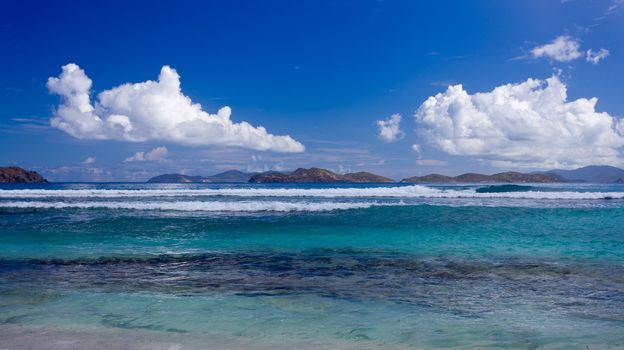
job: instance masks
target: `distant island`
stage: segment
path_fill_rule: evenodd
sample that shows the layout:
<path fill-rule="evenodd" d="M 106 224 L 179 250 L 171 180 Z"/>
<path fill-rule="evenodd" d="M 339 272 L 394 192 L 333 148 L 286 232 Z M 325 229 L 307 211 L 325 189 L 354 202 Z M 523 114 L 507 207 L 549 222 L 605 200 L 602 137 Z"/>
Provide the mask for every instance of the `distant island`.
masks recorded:
<path fill-rule="evenodd" d="M 236 170 L 229 170 L 224 172 L 209 176 L 192 176 L 181 174 L 165 174 L 150 178 L 147 182 L 150 183 L 209 183 L 213 182 L 236 183 L 247 183 L 252 177 L 258 173 L 249 173 Z"/>
<path fill-rule="evenodd" d="M 291 172 L 285 172 L 271 171 L 259 173 L 251 173 L 235 170 L 231 170 L 208 176 L 195 176 L 180 174 L 165 174 L 154 177 L 147 181 L 151 183 L 208 183 L 213 182 L 236 183 L 368 183 L 384 183 L 395 182 L 395 180 L 368 172 L 358 172 L 343 174 L 338 174 L 330 170 L 315 167 L 307 169 L 301 168 Z M 557 169 L 545 171 L 528 173 L 514 172 L 503 172 L 491 175 L 475 173 L 467 173 L 457 176 L 449 176 L 438 174 L 433 174 L 409 177 L 401 180 L 402 183 L 563 183 L 570 182 L 577 183 L 581 182 L 594 183 L 624 183 L 624 170 L 616 167 L 608 166 L 588 166 L 571 170 L 561 170 Z"/>
<path fill-rule="evenodd" d="M 19 167 L 0 167 L 0 183 L 49 183 L 46 179 L 36 172 L 34 171 L 29 171 Z"/>
<path fill-rule="evenodd" d="M 541 172 L 535 172 L 538 174 L 555 175 L 563 178 L 569 182 L 605 183 L 624 183 L 624 170 L 616 167 L 603 165 L 601 166 L 591 165 L 593 166 L 586 166 L 581 168 L 570 170 L 562 170 L 558 169 Z"/>
<path fill-rule="evenodd" d="M 542 174 L 531 174 L 515 172 L 504 172 L 496 174 L 488 175 L 473 173 L 468 173 L 453 177 L 436 174 L 431 174 L 423 176 L 418 176 L 410 177 L 400 181 L 404 183 L 551 183 L 568 182 L 566 179 L 555 174 L 546 173 Z"/>
<path fill-rule="evenodd" d="M 180 174 L 164 174 L 150 178 L 147 182 L 150 183 L 216 183 L 220 182 L 227 183 L 281 183 L 288 182 L 303 183 L 307 182 L 312 183 L 319 183 L 324 182 L 328 183 L 363 182 L 395 182 L 394 180 L 381 176 L 366 172 L 358 172 L 341 175 L 325 169 L 316 168 L 305 169 L 301 168 L 289 173 L 273 171 L 258 173 L 249 173 L 236 170 L 231 170 L 209 176 L 195 176 Z"/>
<path fill-rule="evenodd" d="M 607 165 L 590 165 L 579 169 L 565 170 L 557 169 L 545 171 L 538 171 L 530 173 L 522 173 L 510 171 L 491 175 L 487 175 L 472 173 L 468 173 L 457 176 L 448 176 L 437 174 L 431 174 L 423 176 L 414 176 L 401 180 L 401 182 L 416 183 L 473 183 L 488 182 L 511 183 L 543 183 L 566 182 L 609 183 L 624 183 L 624 170 L 619 168 Z"/>
<path fill-rule="evenodd" d="M 504 172 L 491 175 L 487 175 L 475 173 L 468 173 L 453 177 L 437 174 L 431 174 L 423 176 L 415 176 L 404 179 L 400 182 L 409 183 L 566 183 L 624 183 L 624 170 L 613 166 L 597 166 L 593 165 L 571 170 L 564 170 L 556 169 L 552 170 L 528 173 L 512 172 Z"/>
<path fill-rule="evenodd" d="M 359 172 L 343 174 L 337 174 L 327 169 L 315 168 L 304 169 L 300 168 L 289 174 L 276 172 L 268 173 L 263 173 L 257 174 L 250 178 L 249 183 L 379 183 L 396 182 L 389 178 L 367 172 Z"/>

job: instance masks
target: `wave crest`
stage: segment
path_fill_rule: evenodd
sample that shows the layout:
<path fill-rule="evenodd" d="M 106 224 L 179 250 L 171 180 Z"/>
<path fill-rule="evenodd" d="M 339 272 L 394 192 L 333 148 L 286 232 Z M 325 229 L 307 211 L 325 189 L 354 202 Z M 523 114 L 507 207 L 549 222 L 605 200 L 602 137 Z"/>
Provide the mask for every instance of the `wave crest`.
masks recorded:
<path fill-rule="evenodd" d="M 222 202 L 213 201 L 209 202 L 201 201 L 163 202 L 56 202 L 31 201 L 12 201 L 8 202 L 0 202 L 0 208 L 39 209 L 109 209 L 144 210 L 187 211 L 220 212 L 312 212 L 368 208 L 372 206 L 381 204 L 370 202 L 357 202 L 351 203 L 329 202 L 295 202 L 273 201 L 244 201 Z"/>
<path fill-rule="evenodd" d="M 60 190 L 38 189 L 0 190 L 0 198 L 134 198 L 157 197 L 213 197 L 217 196 L 240 197 L 309 197 L 332 198 L 445 198 L 495 198 L 571 200 L 624 199 L 624 192 L 616 192 L 538 191 L 478 193 L 473 189 L 441 189 L 419 185 L 406 186 L 357 188 L 232 188 L 210 189 L 145 189 L 133 190 L 111 189 L 66 189 Z"/>

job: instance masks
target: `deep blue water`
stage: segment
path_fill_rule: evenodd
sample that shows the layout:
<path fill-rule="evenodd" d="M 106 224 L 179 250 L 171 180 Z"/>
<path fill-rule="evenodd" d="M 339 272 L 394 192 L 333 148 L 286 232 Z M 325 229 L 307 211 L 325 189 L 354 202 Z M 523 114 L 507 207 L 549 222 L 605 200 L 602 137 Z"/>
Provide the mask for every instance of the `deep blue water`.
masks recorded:
<path fill-rule="evenodd" d="M 444 186 L 388 185 L 64 184 L 44 185 L 4 185 L 0 187 L 0 328 L 14 325 L 65 328 L 85 327 L 182 334 L 192 337 L 225 336 L 261 342 L 317 341 L 334 342 L 342 347 L 411 348 L 624 348 L 624 185 L 563 184 L 494 189 L 477 194 L 478 185 Z"/>

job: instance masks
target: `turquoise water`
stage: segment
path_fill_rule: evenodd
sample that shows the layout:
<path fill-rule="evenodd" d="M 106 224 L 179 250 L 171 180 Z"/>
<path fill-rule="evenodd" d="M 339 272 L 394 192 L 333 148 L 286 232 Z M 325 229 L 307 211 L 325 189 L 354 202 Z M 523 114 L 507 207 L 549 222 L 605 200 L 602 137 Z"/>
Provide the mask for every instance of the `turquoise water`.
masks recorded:
<path fill-rule="evenodd" d="M 6 185 L 0 188 L 0 328 L 18 325 L 72 329 L 79 327 L 183 335 L 188 338 L 218 336 L 261 342 L 335 343 L 337 348 L 562 348 L 624 348 L 624 185 L 534 185 L 509 192 L 476 190 L 484 186 L 336 185 L 262 185 L 56 184 L 43 186 Z"/>

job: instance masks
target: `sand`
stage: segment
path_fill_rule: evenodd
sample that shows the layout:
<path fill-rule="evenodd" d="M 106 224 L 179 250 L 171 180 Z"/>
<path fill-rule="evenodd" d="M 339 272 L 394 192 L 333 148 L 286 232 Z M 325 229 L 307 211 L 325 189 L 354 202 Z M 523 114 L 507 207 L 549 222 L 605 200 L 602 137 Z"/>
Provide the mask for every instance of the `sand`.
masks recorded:
<path fill-rule="evenodd" d="M 381 343 L 365 342 L 313 342 L 293 341 L 286 339 L 282 341 L 257 341 L 231 338 L 207 334 L 171 333 L 145 330 L 121 330 L 123 329 L 76 327 L 66 328 L 27 326 L 0 326 L 0 350 L 24 350 L 28 349 L 63 350 L 155 350 L 235 350 L 250 349 L 267 350 L 290 349 L 317 349 L 321 350 L 348 349 L 380 349 L 389 348 L 396 349 L 395 346 L 387 346 Z"/>

